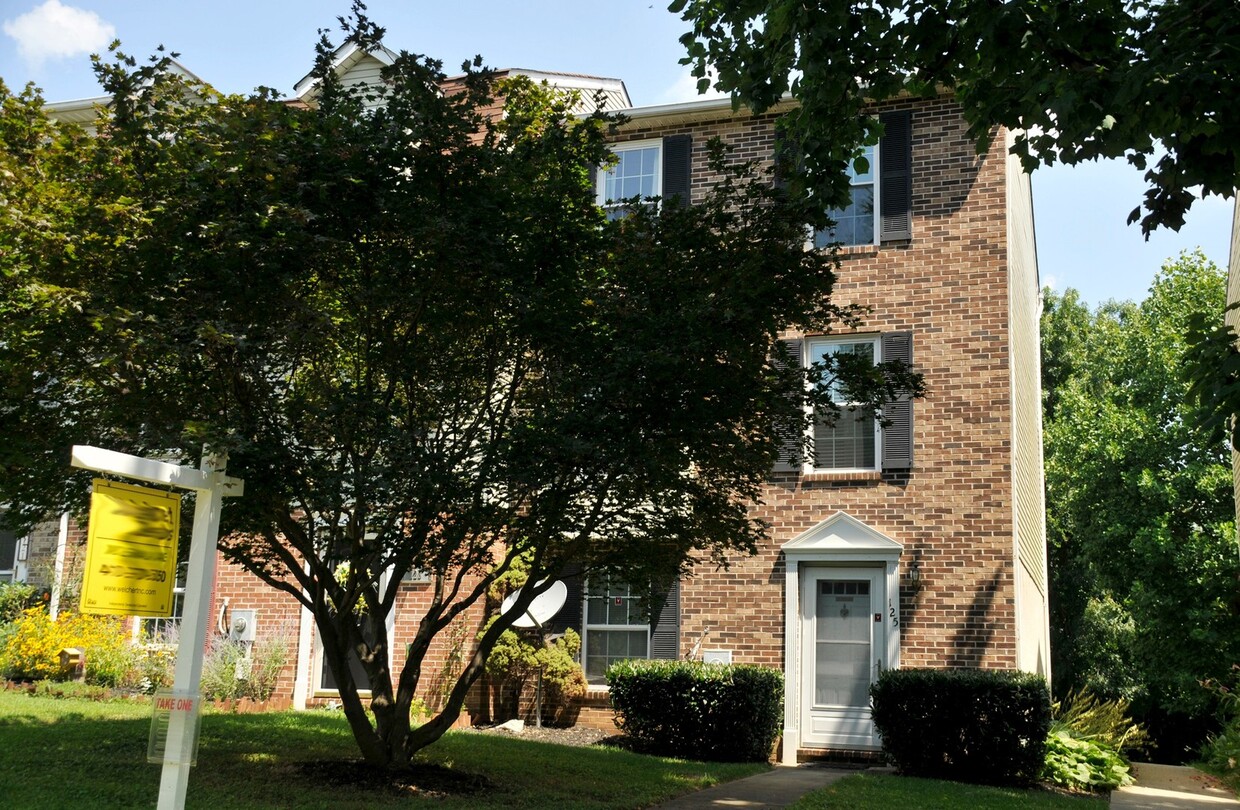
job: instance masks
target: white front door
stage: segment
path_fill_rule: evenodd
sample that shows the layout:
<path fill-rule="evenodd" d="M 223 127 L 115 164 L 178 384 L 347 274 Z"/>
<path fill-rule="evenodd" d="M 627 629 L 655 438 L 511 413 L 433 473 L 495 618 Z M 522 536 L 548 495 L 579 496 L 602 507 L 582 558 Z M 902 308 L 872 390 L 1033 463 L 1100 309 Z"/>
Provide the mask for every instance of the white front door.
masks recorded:
<path fill-rule="evenodd" d="M 885 576 L 882 568 L 805 567 L 801 581 L 801 746 L 860 749 L 878 748 L 881 744 L 871 721 L 869 689 L 887 663 L 883 658 L 887 649 Z"/>

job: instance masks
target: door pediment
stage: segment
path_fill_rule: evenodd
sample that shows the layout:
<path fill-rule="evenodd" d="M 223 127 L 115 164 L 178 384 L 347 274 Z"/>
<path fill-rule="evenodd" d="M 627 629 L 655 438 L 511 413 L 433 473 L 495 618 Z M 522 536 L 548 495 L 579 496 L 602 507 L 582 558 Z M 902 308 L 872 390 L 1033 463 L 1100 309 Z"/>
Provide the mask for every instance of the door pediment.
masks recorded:
<path fill-rule="evenodd" d="M 820 561 L 865 559 L 875 561 L 897 561 L 904 548 L 901 544 L 856 518 L 840 511 L 781 546 L 787 558 L 802 561 Z"/>

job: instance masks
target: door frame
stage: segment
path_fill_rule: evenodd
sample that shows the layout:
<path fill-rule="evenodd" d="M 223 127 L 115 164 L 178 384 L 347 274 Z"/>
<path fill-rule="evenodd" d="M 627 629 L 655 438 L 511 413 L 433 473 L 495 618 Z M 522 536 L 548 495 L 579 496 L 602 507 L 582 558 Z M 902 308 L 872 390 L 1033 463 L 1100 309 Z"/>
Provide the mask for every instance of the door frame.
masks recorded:
<path fill-rule="evenodd" d="M 868 671 L 871 684 L 877 676 L 876 669 L 886 666 L 888 623 L 885 607 L 886 599 L 885 571 L 877 565 L 849 567 L 830 565 L 805 565 L 800 569 L 801 602 L 801 660 L 802 664 L 800 733 L 802 745 L 806 747 L 843 749 L 849 750 L 874 748 L 881 745 L 872 723 L 868 706 L 825 706 L 815 710 L 813 697 L 816 686 L 816 634 L 818 583 L 828 579 L 868 583 L 871 605 L 865 616 L 870 637 L 867 659 L 872 663 L 876 658 L 881 664 L 868 663 Z M 819 726 L 831 726 L 815 734 L 814 719 L 819 719 Z M 871 614 L 882 616 L 877 623 L 870 618 Z"/>
<path fill-rule="evenodd" d="M 802 746 L 802 709 L 804 681 L 811 667 L 803 666 L 802 576 L 824 568 L 875 569 L 881 572 L 887 604 L 883 605 L 885 629 L 884 667 L 899 667 L 900 635 L 899 563 L 903 545 L 844 512 L 837 512 L 782 546 L 785 564 L 784 622 L 785 638 L 785 705 L 782 753 L 783 764 L 796 765 L 797 750 Z M 854 749 L 878 749 L 880 742 L 875 733 L 871 744 L 848 746 Z"/>

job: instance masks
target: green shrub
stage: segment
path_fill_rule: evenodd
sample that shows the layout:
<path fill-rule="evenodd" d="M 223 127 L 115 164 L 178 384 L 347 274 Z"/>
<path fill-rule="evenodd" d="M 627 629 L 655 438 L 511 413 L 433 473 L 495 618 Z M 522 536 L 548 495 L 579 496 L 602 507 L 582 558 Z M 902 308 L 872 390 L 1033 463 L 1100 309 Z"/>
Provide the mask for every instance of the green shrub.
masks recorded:
<path fill-rule="evenodd" d="M 1131 783 L 1130 767 L 1123 750 L 1143 750 L 1148 744 L 1148 733 L 1127 715 L 1128 703 L 1122 699 L 1103 701 L 1086 691 L 1072 693 L 1061 703 L 1054 706 L 1055 715 L 1047 741 L 1047 747 L 1042 779 L 1071 789 L 1088 790 L 1111 790 Z"/>
<path fill-rule="evenodd" d="M 0 624 L 7 624 L 16 621 L 25 609 L 31 606 L 31 603 L 35 596 L 36 590 L 33 586 L 23 583 L 0 583 Z"/>
<path fill-rule="evenodd" d="M 509 629 L 502 634 L 488 657 L 486 664 L 486 672 L 508 690 L 508 699 L 497 710 L 497 714 L 515 714 L 517 699 L 528 684 L 532 684 L 539 669 L 543 671 L 543 693 L 544 713 L 549 708 L 551 714 L 557 715 L 565 709 L 571 699 L 584 696 L 587 684 L 583 670 L 577 660 L 580 651 L 581 641 L 579 634 L 569 627 L 562 636 L 551 643 L 540 647 L 535 642 L 538 638 Z M 479 634 L 480 637 L 495 619 L 491 619 Z"/>
<path fill-rule="evenodd" d="M 1240 678 L 1240 664 L 1233 664 L 1231 676 L 1223 682 L 1208 678 L 1201 685 L 1214 695 L 1217 702 L 1219 718 L 1223 721 L 1223 728 L 1217 733 L 1209 736 L 1201 749 L 1202 767 L 1220 777 L 1236 792 L 1240 792 L 1240 690 L 1237 683 Z"/>
<path fill-rule="evenodd" d="M 131 643 L 124 631 L 99 639 L 97 643 L 86 649 L 84 676 L 86 683 L 109 688 L 136 689 L 140 688 L 141 674 L 141 662 L 144 654 L 141 648 Z"/>
<path fill-rule="evenodd" d="M 203 697 L 209 700 L 227 700 L 242 697 L 245 681 L 237 675 L 242 670 L 245 651 L 243 646 L 222 636 L 215 636 L 212 640 L 203 661 L 201 680 L 201 690 Z"/>
<path fill-rule="evenodd" d="M 618 727 L 648 752 L 685 758 L 721 761 L 767 761 L 781 725 L 783 709 L 783 675 L 775 670 L 749 665 L 718 665 L 684 661 L 631 660 L 618 662 L 609 667 L 606 675 Z"/>
<path fill-rule="evenodd" d="M 1047 739 L 1045 759 L 1041 779 L 1068 788 L 1084 790 L 1111 790 L 1132 783 L 1129 766 L 1114 748 L 1100 741 L 1078 736 L 1066 727 L 1053 728 Z"/>
<path fill-rule="evenodd" d="M 1042 677 L 1015 671 L 902 669 L 885 671 L 871 690 L 874 723 L 883 740 L 883 750 L 905 774 L 987 784 L 1020 784 L 1035 780 L 1042 770 L 1051 714 L 1049 691 Z"/>
<path fill-rule="evenodd" d="M 1219 733 L 1209 736 L 1201 751 L 1203 768 L 1219 776 L 1235 791 L 1240 789 L 1240 717 L 1232 717 Z"/>
<path fill-rule="evenodd" d="M 112 687 L 129 685 L 129 677 L 137 660 L 122 622 L 115 617 L 62 613 L 54 622 L 41 606 L 24 610 L 4 636 L 4 648 L 0 652 L 0 673 L 8 677 L 36 680 L 45 679 L 62 679 L 68 674 L 63 671 L 60 662 L 60 650 L 67 648 L 81 648 L 85 655 L 85 678 L 88 683 Z"/>
<path fill-rule="evenodd" d="M 1142 752 L 1150 747 L 1149 734 L 1143 726 L 1132 720 L 1128 713 L 1130 703 L 1122 698 L 1104 701 L 1087 691 L 1074 691 L 1054 707 L 1055 724 L 1060 724 L 1078 738 L 1091 740 L 1122 754 L 1126 752 Z"/>
<path fill-rule="evenodd" d="M 288 661 L 291 646 L 289 636 L 282 632 L 258 640 L 253 644 L 246 686 L 243 691 L 246 696 L 259 701 L 270 699 L 276 689 L 279 676 Z"/>
<path fill-rule="evenodd" d="M 260 701 L 270 699 L 275 690 L 279 675 L 287 662 L 290 645 L 287 635 L 282 633 L 259 639 L 248 649 L 246 644 L 218 636 L 214 638 L 204 659 L 201 686 L 203 696 L 209 700 L 226 700 L 246 697 Z"/>

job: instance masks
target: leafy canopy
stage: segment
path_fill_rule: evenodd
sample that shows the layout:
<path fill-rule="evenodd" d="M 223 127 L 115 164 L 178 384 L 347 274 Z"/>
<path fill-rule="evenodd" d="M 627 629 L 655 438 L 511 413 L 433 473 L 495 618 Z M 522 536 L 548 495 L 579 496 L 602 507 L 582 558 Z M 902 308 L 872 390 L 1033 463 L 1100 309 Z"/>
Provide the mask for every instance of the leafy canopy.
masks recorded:
<path fill-rule="evenodd" d="M 1166 262 L 1143 303 L 1109 304 L 1091 313 L 1070 289 L 1063 297 L 1050 292 L 1042 322 L 1049 384 L 1045 427 L 1048 528 L 1051 557 L 1054 668 L 1059 689 L 1088 688 L 1102 696 L 1131 698 L 1137 711 L 1161 710 L 1202 716 L 1213 702 L 1198 681 L 1226 676 L 1240 651 L 1235 590 L 1240 568 L 1236 555 L 1231 470 L 1226 443 L 1201 426 L 1200 406 L 1188 396 L 1183 369 L 1190 322 L 1222 322 L 1225 274 L 1197 252 Z"/>
<path fill-rule="evenodd" d="M 1240 182 L 1240 111 L 1233 101 L 1240 95 L 1240 17 L 1232 0 L 1013 0 L 855 0 L 846 3 L 792 0 L 674 0 L 669 8 L 694 26 L 682 39 L 701 90 L 711 84 L 762 112 L 790 91 L 800 105 L 788 115 L 824 197 L 834 206 L 847 201 L 848 185 L 842 171 L 863 142 L 874 142 L 879 127 L 864 114 L 865 99 L 881 101 L 906 93 L 929 94 L 944 86 L 955 94 L 980 150 L 988 146 L 997 124 L 1018 132 L 1012 148 L 1029 171 L 1037 166 L 1122 157 L 1145 172 L 1148 187 L 1143 205 L 1129 215 L 1147 234 L 1159 226 L 1180 228 L 1200 186 L 1200 193 L 1230 197 Z"/>

